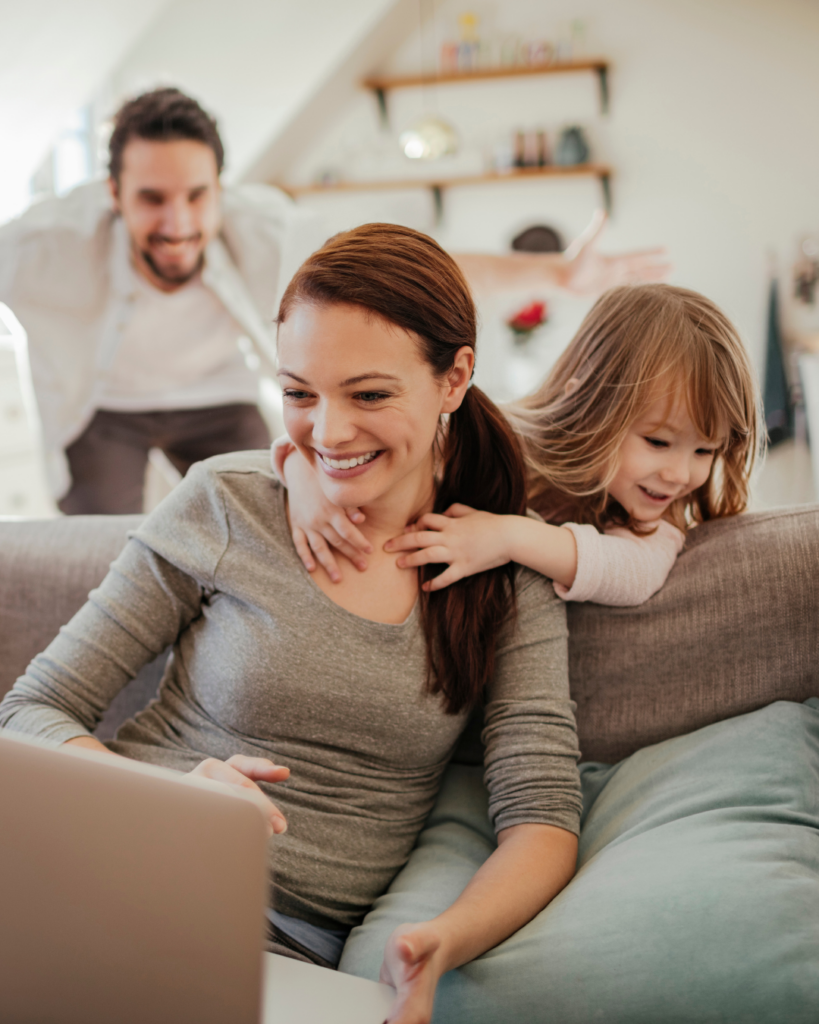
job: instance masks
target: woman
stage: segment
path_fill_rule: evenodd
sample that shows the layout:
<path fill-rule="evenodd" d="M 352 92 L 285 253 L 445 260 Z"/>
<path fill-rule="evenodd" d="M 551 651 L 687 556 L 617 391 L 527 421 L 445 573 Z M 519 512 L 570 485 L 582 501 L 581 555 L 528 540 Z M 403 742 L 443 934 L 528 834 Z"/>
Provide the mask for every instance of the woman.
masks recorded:
<path fill-rule="evenodd" d="M 473 706 L 484 702 L 486 776 L 499 847 L 450 909 L 432 921 L 398 929 L 386 946 L 382 977 L 398 990 L 391 1021 L 429 1021 L 439 976 L 491 948 L 538 913 L 573 875 L 580 805 L 575 727 L 568 695 L 565 618 L 550 586 L 538 575 L 505 567 L 478 574 L 436 594 L 421 592 L 418 572 L 401 570 L 382 544 L 423 512 L 446 508 L 456 499 L 496 512 L 524 513 L 525 483 L 519 448 L 499 412 L 470 381 L 474 363 L 475 310 L 459 268 L 430 238 L 397 226 L 367 225 L 329 241 L 303 265 L 284 294 L 279 315 L 279 358 L 288 433 L 317 472 L 324 492 L 336 505 L 363 507 L 374 554 L 367 575 L 347 573 L 342 585 L 304 571 L 291 541 L 285 494 L 273 477 L 266 452 L 221 456 L 198 465 L 136 533 L 88 603 L 28 670 L 0 706 L 0 726 L 228 781 L 255 791 L 271 824 L 271 944 L 330 967 L 337 963 L 343 939 L 404 864 L 434 800 L 442 773 Z M 90 735 L 117 691 L 170 642 L 175 646 L 157 700 L 123 727 L 105 748 Z"/>

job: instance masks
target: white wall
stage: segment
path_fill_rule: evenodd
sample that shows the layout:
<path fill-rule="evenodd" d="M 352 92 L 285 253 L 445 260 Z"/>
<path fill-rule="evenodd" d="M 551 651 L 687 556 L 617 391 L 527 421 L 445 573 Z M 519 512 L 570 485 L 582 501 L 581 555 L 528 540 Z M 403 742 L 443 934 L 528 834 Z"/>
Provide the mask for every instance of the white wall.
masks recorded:
<path fill-rule="evenodd" d="M 596 86 L 591 76 L 531 78 L 397 93 L 391 102 L 392 136 L 379 135 L 373 100 L 362 92 L 328 133 L 290 161 L 289 180 L 306 181 L 328 168 L 357 177 L 406 176 L 416 169 L 396 153 L 395 135 L 423 110 L 436 107 L 460 128 L 464 147 L 448 168 L 453 172 L 479 170 L 492 143 L 516 127 L 543 125 L 552 129 L 575 121 L 588 127 L 596 158 L 614 165 L 614 214 L 602 247 L 610 251 L 659 244 L 667 245 L 674 264 L 672 282 L 700 290 L 716 300 L 738 324 L 758 365 L 763 351 L 769 251 L 774 253 L 783 273 L 793 260 L 798 236 L 819 230 L 819 138 L 815 113 L 819 91 L 819 5 L 805 0 L 553 0 L 521 0 L 464 4 L 442 0 L 438 5 L 438 28 L 423 48 L 418 32 L 377 70 L 405 70 L 427 61 L 458 12 L 467 6 L 483 15 L 483 24 L 496 31 L 555 38 L 572 18 L 582 17 L 587 25 L 586 52 L 611 60 L 611 114 L 603 119 L 597 111 Z M 537 221 L 554 224 L 570 237 L 582 228 L 600 197 L 595 183 L 580 180 L 458 188 L 446 194 L 444 223 L 436 229 L 427 193 L 325 196 L 310 200 L 335 230 L 365 220 L 392 219 L 431 231 L 451 250 L 504 250 L 519 227 Z M 531 385 L 572 333 L 589 303 L 553 297 L 554 316 L 535 359 L 508 358 L 512 347 L 499 323 L 520 302 L 518 297 L 481 303 L 485 328 L 478 359 L 483 378 L 499 397 Z"/>
<path fill-rule="evenodd" d="M 124 0 L 40 0 L 35 4 L 0 0 L 0 41 L 3 55 L 0 59 L 0 223 L 22 211 L 29 202 L 29 180 L 47 154 L 66 119 L 80 106 L 88 102 L 96 89 L 163 6 L 165 0 L 142 0 L 138 5 Z"/>

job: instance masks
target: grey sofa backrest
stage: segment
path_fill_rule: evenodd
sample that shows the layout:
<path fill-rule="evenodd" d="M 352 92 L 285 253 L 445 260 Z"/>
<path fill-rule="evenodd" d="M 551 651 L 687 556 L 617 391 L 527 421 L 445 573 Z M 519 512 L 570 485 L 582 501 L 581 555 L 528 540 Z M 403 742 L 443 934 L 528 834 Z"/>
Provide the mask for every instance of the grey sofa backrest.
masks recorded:
<path fill-rule="evenodd" d="M 764 705 L 778 699 L 801 700 L 819 694 L 819 507 L 805 507 L 747 515 L 703 525 L 694 530 L 665 587 L 643 606 L 623 609 L 574 604 L 569 606 L 570 675 L 584 760 L 616 761 L 643 746 Z M 89 590 L 98 584 L 141 517 L 98 516 L 0 523 L 0 697 L 83 603 Z M 119 720 L 134 710 L 156 684 L 157 671 L 148 672 L 107 717 L 103 732 L 109 736 Z"/>
<path fill-rule="evenodd" d="M 33 657 L 47 646 L 60 629 L 84 603 L 90 590 L 98 585 L 125 544 L 128 532 L 137 528 L 143 516 L 82 516 L 44 520 L 0 521 L 0 699 L 5 694 Z M 144 668 L 113 702 L 97 730 L 100 739 L 112 738 L 120 724 L 147 704 L 157 690 L 165 660 L 163 656 Z"/>
<path fill-rule="evenodd" d="M 59 630 L 85 602 L 89 591 L 98 585 L 125 544 L 128 532 L 137 528 L 143 517 L 135 516 L 84 516 L 0 522 L 0 697 L 10 688 L 35 654 L 44 649 Z"/>
<path fill-rule="evenodd" d="M 706 523 L 693 530 L 665 586 L 644 605 L 632 608 L 608 608 L 587 604 L 569 604 L 570 674 L 583 759 L 612 763 L 645 746 L 757 708 L 779 699 L 801 701 L 819 694 L 819 506 L 803 506 Z"/>

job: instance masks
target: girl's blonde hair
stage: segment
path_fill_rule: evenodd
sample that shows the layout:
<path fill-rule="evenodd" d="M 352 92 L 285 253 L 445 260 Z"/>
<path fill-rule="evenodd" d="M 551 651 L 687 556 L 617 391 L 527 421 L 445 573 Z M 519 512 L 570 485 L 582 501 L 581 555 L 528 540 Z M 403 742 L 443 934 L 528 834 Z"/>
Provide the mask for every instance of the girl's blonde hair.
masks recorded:
<path fill-rule="evenodd" d="M 758 393 L 754 373 L 736 329 L 711 301 L 692 291 L 663 284 L 618 287 L 604 294 L 588 313 L 579 330 L 539 390 L 504 410 L 522 439 L 528 476 L 530 505 L 550 522 L 590 523 L 600 529 L 616 523 L 639 531 L 639 526 L 607 492 L 617 470 L 618 453 L 630 428 L 643 411 L 657 399 L 668 398 L 670 412 L 675 398 L 683 387 L 687 410 L 695 427 L 706 439 L 722 441 L 707 480 L 699 489 L 673 503 L 668 516 L 683 531 L 688 525 L 741 512 L 747 506 L 750 474 L 757 452 Z"/>

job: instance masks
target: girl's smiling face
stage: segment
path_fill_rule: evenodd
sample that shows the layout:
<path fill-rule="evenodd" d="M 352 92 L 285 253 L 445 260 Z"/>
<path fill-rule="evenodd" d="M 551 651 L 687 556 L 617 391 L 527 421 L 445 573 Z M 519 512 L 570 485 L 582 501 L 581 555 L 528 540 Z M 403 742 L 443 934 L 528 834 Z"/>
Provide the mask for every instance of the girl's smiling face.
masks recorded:
<path fill-rule="evenodd" d="M 427 507 L 434 494 L 433 447 L 441 415 L 458 409 L 469 382 L 474 356 L 468 345 L 458 351 L 453 368 L 444 380 L 437 379 L 423 356 L 417 337 L 360 307 L 346 304 L 320 305 L 299 302 L 278 329 L 279 380 L 283 390 L 285 426 L 292 441 L 316 471 L 323 492 L 330 501 L 342 507 L 370 507 L 386 503 L 397 513 L 411 516 Z"/>
<path fill-rule="evenodd" d="M 608 487 L 608 492 L 636 521 L 647 522 L 659 520 L 674 501 L 695 491 L 708 480 L 715 456 L 722 446 L 722 439 L 705 438 L 699 433 L 688 412 L 684 399 L 663 397 L 653 402 L 631 426 L 619 450 L 616 474 Z"/>

